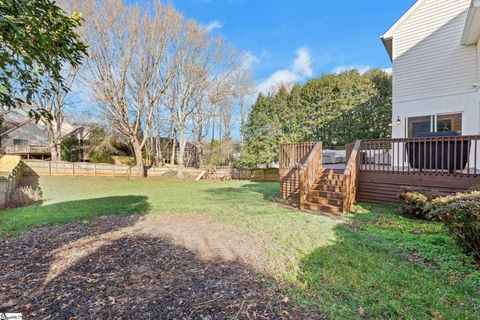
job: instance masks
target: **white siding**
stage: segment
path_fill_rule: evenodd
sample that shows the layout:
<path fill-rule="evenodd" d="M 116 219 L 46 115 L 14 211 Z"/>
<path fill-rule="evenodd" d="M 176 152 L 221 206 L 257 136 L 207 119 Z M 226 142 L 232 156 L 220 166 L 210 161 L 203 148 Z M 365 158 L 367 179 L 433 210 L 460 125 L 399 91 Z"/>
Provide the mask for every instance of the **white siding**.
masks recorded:
<path fill-rule="evenodd" d="M 393 72 L 394 76 L 393 97 L 396 102 L 405 101 L 469 92 L 473 91 L 473 84 L 477 81 L 476 62 L 478 53 L 475 46 L 465 47 L 460 44 L 469 6 L 471 0 L 426 0 L 394 31 L 393 44 Z"/>
<path fill-rule="evenodd" d="M 477 56 L 476 60 L 477 72 L 477 85 L 480 85 L 480 39 L 477 44 Z"/>
<path fill-rule="evenodd" d="M 412 101 L 400 102 L 395 103 L 393 108 L 394 120 L 392 131 L 393 138 L 404 138 L 406 129 L 407 118 L 410 117 L 462 112 L 462 135 L 476 135 L 480 134 L 480 106 L 479 101 L 480 95 L 480 91 L 477 92 L 473 92 L 461 94 L 444 96 L 434 98 L 420 99 Z M 470 161 L 472 164 L 475 160 L 473 149 L 472 148 Z M 401 124 L 397 127 L 396 120 L 399 116 L 401 120 Z M 477 167 L 480 167 L 480 157 L 477 160 Z M 402 157 L 402 149 L 399 156 Z"/>
<path fill-rule="evenodd" d="M 478 98 L 480 92 L 472 92 L 468 93 L 415 100 L 395 103 L 393 109 L 393 117 L 395 122 L 398 117 L 401 119 L 401 125 L 398 127 L 394 121 L 392 132 L 394 138 L 402 138 L 406 136 L 405 126 L 407 118 L 419 116 L 434 115 L 445 113 L 462 113 L 462 135 L 475 135 L 480 134 L 480 129 L 479 125 L 480 119 L 480 107 Z"/>
<path fill-rule="evenodd" d="M 13 139 L 21 139 L 28 140 L 28 145 L 44 146 L 48 146 L 48 139 L 46 134 L 44 130 L 42 130 L 39 126 L 32 122 L 21 127 L 7 135 L 2 137 L 2 146 L 9 145 L 13 145 Z"/>

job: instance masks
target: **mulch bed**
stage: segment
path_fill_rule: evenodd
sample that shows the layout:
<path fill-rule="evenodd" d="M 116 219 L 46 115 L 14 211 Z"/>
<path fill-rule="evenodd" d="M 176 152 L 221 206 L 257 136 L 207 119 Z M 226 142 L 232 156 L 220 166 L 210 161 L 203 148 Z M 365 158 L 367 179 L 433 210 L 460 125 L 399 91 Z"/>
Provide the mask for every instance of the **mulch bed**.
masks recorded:
<path fill-rule="evenodd" d="M 100 247 L 92 253 L 80 259 L 47 283 L 47 278 L 55 258 L 52 252 L 68 244 L 89 236 L 102 235 L 134 224 L 138 217 L 109 217 L 97 219 L 90 223 L 75 223 L 56 228 L 39 228 L 17 237 L 7 239 L 0 243 L 0 311 L 22 312 L 25 318 L 46 319 L 124 318 L 147 319 L 233 319 L 323 318 L 318 314 L 305 312 L 294 305 L 278 288 L 274 281 L 240 262 L 216 260 L 204 261 L 197 254 L 166 239 L 147 235 L 131 234 Z"/>

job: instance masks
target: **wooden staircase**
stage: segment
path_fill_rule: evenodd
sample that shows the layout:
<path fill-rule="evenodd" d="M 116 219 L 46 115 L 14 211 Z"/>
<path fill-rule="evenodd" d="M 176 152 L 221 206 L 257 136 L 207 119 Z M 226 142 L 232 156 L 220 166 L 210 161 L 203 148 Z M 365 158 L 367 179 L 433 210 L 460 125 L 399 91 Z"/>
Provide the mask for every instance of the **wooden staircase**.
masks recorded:
<path fill-rule="evenodd" d="M 355 201 L 358 187 L 358 179 L 360 164 L 360 154 L 361 140 L 346 146 L 347 163 L 345 170 L 339 170 L 323 167 L 323 150 L 321 142 L 290 144 L 284 144 L 280 145 L 280 187 L 281 198 L 285 200 L 290 200 L 299 197 L 300 210 L 318 214 L 337 215 L 341 215 L 349 213 Z"/>
<path fill-rule="evenodd" d="M 346 146 L 346 152 L 348 161 L 344 170 L 336 170 L 323 167 L 322 146 L 319 142 L 311 151 L 307 159 L 303 164 L 300 171 L 300 208 L 305 211 L 322 214 L 335 215 L 341 215 L 349 213 L 355 201 L 358 187 L 359 157 L 359 150 L 361 146 L 361 141 L 357 141 L 356 143 Z"/>
<path fill-rule="evenodd" d="M 346 213 L 344 209 L 344 193 L 345 191 L 344 170 L 325 169 L 321 169 L 311 187 L 308 191 L 306 196 L 306 200 L 303 204 L 303 209 L 310 212 L 340 215 Z"/>

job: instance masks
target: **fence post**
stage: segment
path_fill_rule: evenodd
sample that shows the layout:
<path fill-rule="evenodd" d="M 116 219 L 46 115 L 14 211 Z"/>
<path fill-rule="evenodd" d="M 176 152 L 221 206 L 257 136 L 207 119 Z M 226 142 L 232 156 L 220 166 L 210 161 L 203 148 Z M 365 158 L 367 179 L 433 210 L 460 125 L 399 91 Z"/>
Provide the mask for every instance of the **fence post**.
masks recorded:
<path fill-rule="evenodd" d="M 51 162 L 48 162 L 49 172 L 49 176 L 52 176 Z"/>
<path fill-rule="evenodd" d="M 0 208 L 4 208 L 4 207 L 6 204 L 6 199 L 7 187 L 5 178 L 1 177 L 3 178 L 0 178 Z"/>
<path fill-rule="evenodd" d="M 94 175 L 96 178 L 97 174 L 97 167 L 95 162 L 94 164 Z"/>
<path fill-rule="evenodd" d="M 72 162 L 72 176 L 75 176 L 74 162 Z"/>

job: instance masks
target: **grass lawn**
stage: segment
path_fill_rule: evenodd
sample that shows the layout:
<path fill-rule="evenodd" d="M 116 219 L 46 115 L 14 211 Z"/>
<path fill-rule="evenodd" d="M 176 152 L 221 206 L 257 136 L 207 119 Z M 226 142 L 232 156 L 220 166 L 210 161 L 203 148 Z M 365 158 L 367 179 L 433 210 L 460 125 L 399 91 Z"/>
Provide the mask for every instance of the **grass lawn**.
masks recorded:
<path fill-rule="evenodd" d="M 480 272 L 472 258 L 462 253 L 440 224 L 411 220 L 394 215 L 394 206 L 359 206 L 357 214 L 347 219 L 335 219 L 307 214 L 283 207 L 270 200 L 278 195 L 278 183 L 231 182 L 217 183 L 149 179 L 145 180 L 131 180 L 116 178 L 49 177 L 40 179 L 44 202 L 42 206 L 14 209 L 0 213 L 0 237 L 14 236 L 37 226 L 64 224 L 73 221 L 81 221 L 104 215 L 128 215 L 132 214 L 206 216 L 216 222 L 232 227 L 239 232 L 261 241 L 265 247 L 265 272 L 278 281 L 298 304 L 308 308 L 317 308 L 335 319 L 369 318 L 388 319 L 429 319 L 442 317 L 446 319 L 480 319 Z"/>

